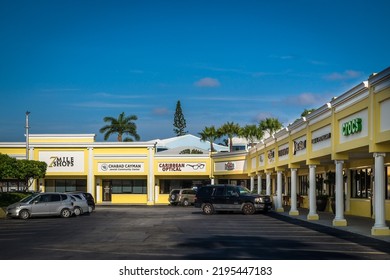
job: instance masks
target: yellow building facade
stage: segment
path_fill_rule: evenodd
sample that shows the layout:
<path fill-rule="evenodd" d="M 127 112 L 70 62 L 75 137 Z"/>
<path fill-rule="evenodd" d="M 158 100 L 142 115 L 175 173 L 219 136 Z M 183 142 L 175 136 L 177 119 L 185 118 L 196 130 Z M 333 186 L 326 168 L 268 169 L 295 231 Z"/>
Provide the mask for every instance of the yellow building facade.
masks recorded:
<path fill-rule="evenodd" d="M 372 217 L 375 221 L 371 234 L 380 235 L 390 235 L 386 220 L 390 220 L 390 67 L 379 73 L 371 75 L 368 79 L 341 95 L 334 98 L 307 116 L 299 119 L 258 144 L 247 151 L 189 154 L 156 152 L 156 144 L 149 142 L 129 142 L 125 143 L 103 142 L 95 142 L 93 134 L 61 135 L 29 135 L 28 155 L 30 159 L 44 161 L 48 164 L 46 177 L 35 182 L 33 190 L 50 191 L 87 191 L 93 194 L 98 204 L 142 204 L 147 205 L 168 204 L 169 191 L 173 188 L 190 187 L 212 183 L 244 185 L 253 191 L 273 196 L 275 211 L 289 211 L 290 215 L 298 215 L 301 207 L 309 209 L 308 220 L 320 219 L 321 212 L 317 208 L 317 200 L 320 196 L 327 197 L 328 201 L 325 211 L 335 211 L 333 225 L 344 226 L 348 224 L 344 214 Z M 0 152 L 21 159 L 26 158 L 26 143 L 0 143 Z"/>

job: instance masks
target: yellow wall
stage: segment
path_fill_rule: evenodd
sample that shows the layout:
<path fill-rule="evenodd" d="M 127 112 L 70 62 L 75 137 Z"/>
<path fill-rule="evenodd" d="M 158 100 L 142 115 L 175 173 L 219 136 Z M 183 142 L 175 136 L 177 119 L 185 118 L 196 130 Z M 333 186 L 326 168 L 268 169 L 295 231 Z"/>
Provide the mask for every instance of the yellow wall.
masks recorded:
<path fill-rule="evenodd" d="M 121 204 L 146 204 L 147 202 L 147 195 L 145 194 L 112 194 L 112 203 Z"/>
<path fill-rule="evenodd" d="M 350 202 L 350 209 L 349 213 L 357 216 L 370 217 L 371 217 L 371 204 L 370 200 L 360 199 L 351 199 Z"/>

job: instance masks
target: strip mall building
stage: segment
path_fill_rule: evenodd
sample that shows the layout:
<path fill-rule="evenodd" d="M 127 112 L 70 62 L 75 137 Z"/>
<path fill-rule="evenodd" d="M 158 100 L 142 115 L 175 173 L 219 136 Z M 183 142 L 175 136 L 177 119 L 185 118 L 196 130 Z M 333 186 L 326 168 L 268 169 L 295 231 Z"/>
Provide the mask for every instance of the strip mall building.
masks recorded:
<path fill-rule="evenodd" d="M 286 207 L 291 215 L 298 215 L 300 207 L 309 209 L 308 220 L 321 219 L 321 212 L 317 211 L 316 198 L 320 193 L 335 197 L 335 217 L 333 222 L 334 226 L 344 226 L 349 223 L 343 215 L 347 214 L 373 218 L 372 235 L 390 235 L 386 221 L 390 219 L 390 67 L 383 71 L 369 77 L 369 79 L 330 101 L 304 118 L 299 119 L 247 151 L 209 153 L 205 150 L 199 150 L 195 153 L 184 153 L 176 149 L 159 152 L 155 142 L 129 142 L 121 143 L 95 142 L 94 134 L 70 135 L 29 135 L 28 153 L 30 159 L 44 161 L 48 164 L 46 177 L 36 181 L 33 187 L 35 190 L 60 192 L 80 190 L 92 193 L 98 204 L 143 204 L 148 205 L 167 204 L 170 189 L 180 187 L 189 187 L 210 183 L 243 184 L 255 191 L 262 192 L 273 196 L 276 211 L 285 211 Z M 21 159 L 26 158 L 26 143 L 0 143 L 0 152 Z M 12 182 L 2 183 L 3 190 L 12 187 Z M 334 184 L 329 178 L 330 174 L 334 174 Z M 329 202 L 326 211 L 332 211 Z"/>

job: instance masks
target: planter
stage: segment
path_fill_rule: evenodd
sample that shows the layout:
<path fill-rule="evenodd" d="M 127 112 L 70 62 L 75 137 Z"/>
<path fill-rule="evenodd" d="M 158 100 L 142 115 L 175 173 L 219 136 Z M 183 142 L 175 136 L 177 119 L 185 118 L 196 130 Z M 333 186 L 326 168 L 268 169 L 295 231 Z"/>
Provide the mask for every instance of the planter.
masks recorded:
<path fill-rule="evenodd" d="M 327 206 L 328 198 L 326 197 L 327 198 L 323 197 L 325 198 L 317 198 L 316 203 L 318 212 L 319 211 L 323 211 L 321 212 L 325 211 L 325 210 Z"/>

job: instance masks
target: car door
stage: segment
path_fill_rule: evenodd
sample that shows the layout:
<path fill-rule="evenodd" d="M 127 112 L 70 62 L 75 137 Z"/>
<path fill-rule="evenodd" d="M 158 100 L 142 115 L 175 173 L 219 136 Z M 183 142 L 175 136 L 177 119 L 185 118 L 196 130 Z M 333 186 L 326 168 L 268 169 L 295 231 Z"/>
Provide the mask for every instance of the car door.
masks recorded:
<path fill-rule="evenodd" d="M 214 188 L 211 199 L 212 205 L 213 205 L 215 210 L 223 210 L 226 208 L 225 201 L 226 191 L 225 193 L 226 188 L 223 186 L 218 186 Z"/>
<path fill-rule="evenodd" d="M 54 215 L 59 214 L 60 210 L 59 209 L 61 208 L 62 204 L 61 196 L 58 192 L 58 194 L 51 194 L 50 196 L 50 200 L 48 203 L 48 210 L 50 215 Z"/>
<path fill-rule="evenodd" d="M 45 215 L 49 214 L 49 209 L 48 204 L 50 200 L 50 194 L 42 194 L 38 196 L 32 201 L 31 214 L 34 215 Z"/>
<path fill-rule="evenodd" d="M 240 193 L 237 187 L 233 186 L 227 186 L 226 189 L 226 197 L 225 201 L 226 205 L 226 209 L 233 210 L 240 210 L 241 206 L 240 199 Z"/>

